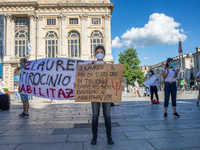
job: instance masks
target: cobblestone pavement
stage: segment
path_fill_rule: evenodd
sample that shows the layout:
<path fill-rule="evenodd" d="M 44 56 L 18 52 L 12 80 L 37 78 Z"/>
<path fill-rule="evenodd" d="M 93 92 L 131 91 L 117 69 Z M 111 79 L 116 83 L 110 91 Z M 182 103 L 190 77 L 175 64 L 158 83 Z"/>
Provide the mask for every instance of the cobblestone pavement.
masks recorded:
<path fill-rule="evenodd" d="M 172 106 L 170 102 L 167 119 L 163 117 L 164 112 L 163 101 L 163 91 L 159 92 L 160 104 L 151 105 L 149 97 L 135 97 L 133 93 L 124 93 L 122 102 L 111 108 L 112 124 L 112 136 L 115 142 L 114 146 L 106 144 L 106 135 L 104 125 L 104 121 L 102 117 L 99 118 L 99 123 L 98 140 L 97 145 L 90 145 L 90 141 L 92 137 L 91 126 L 91 118 L 92 112 L 90 103 L 76 103 L 72 100 L 59 101 L 56 103 L 50 104 L 50 100 L 34 97 L 34 101 L 30 103 L 30 118 L 26 119 L 20 119 L 18 115 L 22 112 L 22 103 L 18 101 L 15 103 L 13 95 L 11 95 L 12 103 L 10 111 L 0 111 L 0 150 L 64 150 L 137 150 L 172 149 L 177 150 L 181 149 L 186 150 L 200 150 L 200 107 L 196 105 L 196 99 L 198 92 L 194 92 L 190 94 L 183 93 L 177 97 L 177 111 L 181 117 L 179 118 L 173 118 Z"/>

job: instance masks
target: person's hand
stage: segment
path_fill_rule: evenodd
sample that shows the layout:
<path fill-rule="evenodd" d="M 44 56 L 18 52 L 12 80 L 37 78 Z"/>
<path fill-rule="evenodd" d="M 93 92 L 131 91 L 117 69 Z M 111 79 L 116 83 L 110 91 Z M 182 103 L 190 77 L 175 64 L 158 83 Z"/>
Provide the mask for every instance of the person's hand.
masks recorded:
<path fill-rule="evenodd" d="M 77 84 L 75 83 L 73 83 L 74 88 L 78 87 L 77 86 Z"/>
<path fill-rule="evenodd" d="M 178 69 L 174 72 L 177 73 L 181 70 L 179 69 Z"/>

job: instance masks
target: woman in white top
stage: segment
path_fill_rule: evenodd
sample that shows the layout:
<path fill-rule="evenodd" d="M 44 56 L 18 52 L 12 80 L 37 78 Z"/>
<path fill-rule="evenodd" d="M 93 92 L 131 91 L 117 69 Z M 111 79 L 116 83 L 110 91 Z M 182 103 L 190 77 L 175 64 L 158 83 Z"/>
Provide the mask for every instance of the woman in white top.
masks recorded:
<path fill-rule="evenodd" d="M 153 70 L 150 70 L 149 73 L 149 77 L 151 77 L 155 76 L 156 79 L 155 80 L 150 86 L 151 100 L 151 104 L 153 100 L 153 96 L 155 92 L 155 94 L 156 98 L 159 103 L 158 90 L 158 83 L 157 83 L 159 80 L 157 75 L 155 74 L 154 74 Z"/>
<path fill-rule="evenodd" d="M 164 111 L 165 109 L 164 117 L 167 117 L 167 111 L 169 102 L 170 94 L 171 94 L 172 103 L 173 111 L 174 112 L 173 115 L 175 117 L 180 117 L 176 111 L 176 100 L 177 92 L 176 81 L 177 75 L 179 71 L 180 70 L 175 67 L 173 67 L 174 65 L 173 59 L 172 58 L 168 58 L 166 62 L 165 66 L 162 70 L 162 73 L 165 83 L 164 93 L 165 97 L 164 102 Z"/>

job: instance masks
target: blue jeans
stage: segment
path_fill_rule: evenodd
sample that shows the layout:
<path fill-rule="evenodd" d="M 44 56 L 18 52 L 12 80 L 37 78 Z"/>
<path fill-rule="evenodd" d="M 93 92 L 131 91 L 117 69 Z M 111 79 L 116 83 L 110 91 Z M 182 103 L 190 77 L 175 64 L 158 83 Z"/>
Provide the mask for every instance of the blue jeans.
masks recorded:
<path fill-rule="evenodd" d="M 168 107 L 170 95 L 171 94 L 172 103 L 172 107 L 176 107 L 176 103 L 177 89 L 176 83 L 171 84 L 169 83 L 165 83 L 164 94 L 165 94 L 164 107 Z"/>
<path fill-rule="evenodd" d="M 18 91 L 14 91 L 15 100 L 17 100 L 18 99 L 19 101 L 19 95 Z"/>
<path fill-rule="evenodd" d="M 92 119 L 92 128 L 93 136 L 96 137 L 97 137 L 98 127 L 98 121 L 100 110 L 100 102 L 93 102 L 91 103 L 92 105 L 92 110 L 93 114 Z M 102 103 L 103 110 L 103 114 L 105 121 L 105 125 L 107 134 L 107 138 L 110 138 L 111 136 L 111 120 L 110 113 L 111 103 Z"/>

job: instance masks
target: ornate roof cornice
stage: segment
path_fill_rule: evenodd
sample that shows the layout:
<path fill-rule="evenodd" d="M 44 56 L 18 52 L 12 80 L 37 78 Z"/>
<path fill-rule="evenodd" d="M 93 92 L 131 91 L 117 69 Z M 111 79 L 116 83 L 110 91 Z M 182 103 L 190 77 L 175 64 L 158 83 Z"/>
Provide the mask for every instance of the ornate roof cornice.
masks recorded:
<path fill-rule="evenodd" d="M 36 7 L 38 3 L 36 2 L 38 1 L 30 1 L 24 2 L 25 1 L 21 2 L 0 2 L 0 7 L 4 7 L 15 6 L 31 6 Z"/>

